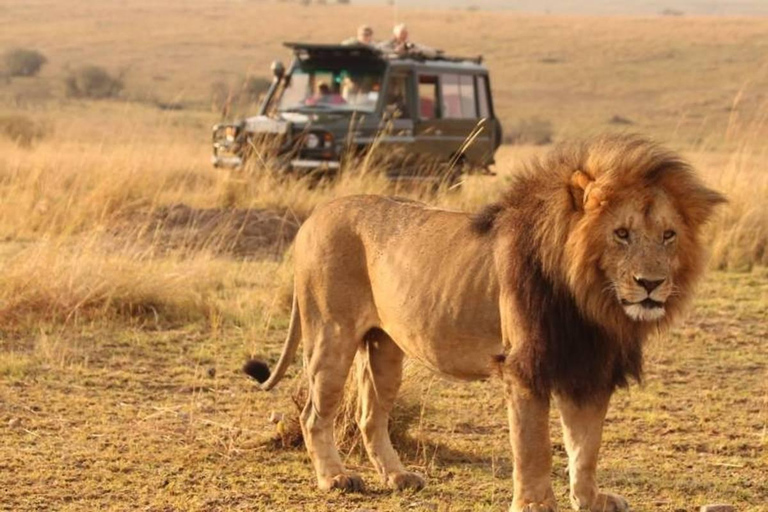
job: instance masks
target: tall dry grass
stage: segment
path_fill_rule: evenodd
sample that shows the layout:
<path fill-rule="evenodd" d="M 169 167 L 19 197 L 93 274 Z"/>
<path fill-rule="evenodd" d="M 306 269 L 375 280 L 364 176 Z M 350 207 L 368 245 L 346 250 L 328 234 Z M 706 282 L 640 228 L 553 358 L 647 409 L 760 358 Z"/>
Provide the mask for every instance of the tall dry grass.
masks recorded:
<path fill-rule="evenodd" d="M 728 206 L 722 209 L 710 227 L 707 236 L 712 249 L 711 266 L 723 270 L 750 270 L 754 265 L 768 266 L 768 176 L 768 149 L 764 144 L 764 134 L 768 126 L 768 102 L 764 101 L 746 113 L 739 108 L 750 83 L 746 83 L 733 99 L 729 121 L 725 133 L 725 138 L 735 149 L 729 152 L 716 153 L 699 151 L 689 156 L 711 185 L 726 193 L 729 200 Z"/>
<path fill-rule="evenodd" d="M 189 136 L 199 133 L 201 120 L 190 113 L 161 113 L 138 105 L 107 104 L 100 114 L 86 108 L 80 118 L 69 111 L 37 114 L 66 120 L 52 128 L 52 135 L 31 147 L 0 139 L 0 292 L 0 324 L 66 323 L 81 318 L 160 320 L 168 322 L 199 321 L 206 325 L 225 319 L 250 322 L 271 318 L 288 306 L 290 268 L 286 260 L 257 262 L 260 252 L 232 254 L 227 245 L 242 234 L 243 225 L 234 223 L 235 216 L 219 215 L 221 225 L 203 228 L 195 224 L 185 225 L 181 236 L 171 240 L 170 227 L 158 221 L 157 213 L 175 205 L 184 205 L 194 212 L 274 211 L 274 217 L 296 226 L 324 201 L 350 194 L 398 194 L 456 210 L 475 211 L 499 197 L 518 163 L 548 149 L 516 146 L 503 147 L 498 154 L 497 177 L 469 176 L 458 187 L 438 189 L 388 183 L 376 158 L 365 160 L 359 169 L 348 169 L 335 181 L 312 184 L 307 181 L 281 178 L 258 164 L 245 173 L 215 171 L 208 164 L 208 145 Z M 740 123 L 733 121 L 730 136 L 739 146 L 732 152 L 708 152 L 695 148 L 685 153 L 701 171 L 706 181 L 729 196 L 730 202 L 715 219 L 707 234 L 714 268 L 740 270 L 768 264 L 768 208 L 764 199 L 768 196 L 768 151 L 749 136 L 762 131 L 763 115 Z M 279 276 L 256 272 L 260 281 L 243 277 L 254 270 L 247 265 L 279 265 Z M 282 290 L 279 301 L 272 292 L 275 287 Z M 252 286 L 224 285 L 248 281 Z"/>
<path fill-rule="evenodd" d="M 43 241 L 22 249 L 4 262 L 0 282 L 0 325 L 6 328 L 52 324 L 76 324 L 97 319 L 122 317 L 132 322 L 158 324 L 171 321 L 182 322 L 208 318 L 218 312 L 217 305 L 209 291 L 222 284 L 222 276 L 205 256 L 182 260 L 170 258 L 156 259 L 146 258 L 139 252 L 126 251 L 112 252 L 99 244 L 95 237 L 87 241 L 65 242 L 61 239 L 55 242 Z"/>

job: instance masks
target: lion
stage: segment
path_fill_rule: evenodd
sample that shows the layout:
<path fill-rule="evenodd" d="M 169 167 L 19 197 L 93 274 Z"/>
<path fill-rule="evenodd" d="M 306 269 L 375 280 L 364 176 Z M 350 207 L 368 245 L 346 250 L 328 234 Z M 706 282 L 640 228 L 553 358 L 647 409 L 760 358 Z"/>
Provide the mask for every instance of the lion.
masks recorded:
<path fill-rule="evenodd" d="M 612 392 L 642 378 L 643 344 L 650 333 L 667 327 L 682 312 L 705 265 L 701 228 L 725 197 L 703 185 L 688 162 L 653 142 L 634 135 L 610 135 L 554 149 L 544 160 L 534 160 L 517 173 L 503 198 L 475 215 L 435 208 L 418 202 L 379 196 L 354 196 L 337 199 L 317 209 L 301 227 L 295 240 L 294 298 L 287 341 L 273 375 L 263 362 L 252 361 L 244 368 L 269 391 L 282 379 L 302 340 L 309 395 L 299 420 L 320 489 L 363 490 L 361 477 L 345 469 L 334 442 L 333 423 L 349 371 L 355 358 L 360 399 L 358 421 L 367 454 L 385 483 L 393 489 L 422 489 L 425 477 L 405 469 L 390 441 L 387 421 L 401 383 L 404 356 L 414 358 L 440 374 L 464 380 L 486 379 L 500 373 L 508 410 L 514 469 L 512 512 L 558 510 L 550 479 L 552 460 L 548 422 L 551 401 L 559 408 L 569 460 L 570 500 L 574 510 L 629 511 L 626 499 L 599 489 L 595 478 L 603 424 Z"/>

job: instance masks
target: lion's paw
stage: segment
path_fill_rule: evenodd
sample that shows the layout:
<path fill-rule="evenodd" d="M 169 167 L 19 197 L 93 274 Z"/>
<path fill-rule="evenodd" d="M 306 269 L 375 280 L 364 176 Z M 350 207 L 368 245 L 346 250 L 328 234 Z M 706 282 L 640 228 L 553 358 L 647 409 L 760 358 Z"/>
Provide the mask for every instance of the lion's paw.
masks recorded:
<path fill-rule="evenodd" d="M 342 473 L 332 477 L 322 478 L 319 482 L 319 487 L 324 490 L 339 490 L 343 492 L 363 492 L 365 489 L 365 483 L 359 475 L 350 473 Z"/>
<path fill-rule="evenodd" d="M 424 488 L 426 484 L 424 477 L 418 473 L 412 472 L 400 472 L 387 475 L 387 485 L 392 489 L 399 491 L 410 489 L 418 491 Z"/>
<path fill-rule="evenodd" d="M 557 512 L 557 508 L 555 505 L 551 505 L 544 503 L 539 503 L 529 502 L 522 506 L 511 505 L 509 512 Z"/>
<path fill-rule="evenodd" d="M 611 493 L 599 493 L 590 507 L 574 507 L 575 510 L 587 510 L 591 512 L 628 512 L 630 508 L 627 501 L 622 496 Z"/>

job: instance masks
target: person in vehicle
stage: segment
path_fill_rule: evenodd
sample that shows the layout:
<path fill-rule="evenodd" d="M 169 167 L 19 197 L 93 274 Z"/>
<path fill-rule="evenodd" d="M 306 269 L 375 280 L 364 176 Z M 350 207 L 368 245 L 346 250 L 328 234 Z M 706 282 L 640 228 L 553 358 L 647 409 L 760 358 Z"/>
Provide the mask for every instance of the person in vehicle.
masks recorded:
<path fill-rule="evenodd" d="M 382 43 L 381 47 L 382 49 L 396 53 L 405 53 L 412 49 L 413 45 L 409 40 L 409 33 L 407 27 L 404 23 L 402 23 L 395 26 L 393 30 L 393 37 L 388 41 Z"/>
<path fill-rule="evenodd" d="M 328 83 L 324 82 L 320 82 L 317 86 L 316 91 L 314 95 L 306 99 L 304 103 L 307 105 L 338 105 L 346 103 L 345 99 L 336 90 L 332 90 Z"/>
<path fill-rule="evenodd" d="M 406 25 L 403 23 L 396 25 L 393 29 L 393 38 L 386 42 L 380 45 L 381 49 L 388 52 L 392 52 L 401 55 L 413 52 L 422 54 L 426 56 L 434 56 L 438 55 L 438 51 L 425 45 L 414 43 L 409 39 L 409 33 Z"/>
<path fill-rule="evenodd" d="M 357 33 L 356 37 L 349 38 L 341 42 L 342 45 L 367 45 L 371 46 L 374 45 L 373 36 L 373 29 L 368 25 L 362 25 L 357 29 Z"/>
<path fill-rule="evenodd" d="M 390 78 L 389 85 L 387 89 L 387 95 L 385 99 L 385 103 L 387 112 L 396 118 L 406 119 L 410 118 L 410 114 L 407 103 L 407 76 L 403 75 L 395 75 Z"/>

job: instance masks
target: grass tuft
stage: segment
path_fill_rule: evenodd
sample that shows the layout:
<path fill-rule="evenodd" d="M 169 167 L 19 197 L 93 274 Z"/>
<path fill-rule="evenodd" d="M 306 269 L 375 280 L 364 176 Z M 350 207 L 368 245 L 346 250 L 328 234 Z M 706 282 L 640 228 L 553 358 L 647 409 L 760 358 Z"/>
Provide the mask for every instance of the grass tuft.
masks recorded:
<path fill-rule="evenodd" d="M 141 324 L 166 325 L 207 319 L 216 307 L 210 296 L 210 290 L 220 285 L 221 279 L 208 266 L 210 260 L 204 256 L 185 260 L 164 259 L 159 261 L 146 258 L 144 254 L 125 251 L 111 254 L 94 245 L 94 241 L 83 240 L 77 245 L 61 242 L 42 242 L 23 249 L 3 264 L 0 280 L 0 324 L 7 330 L 39 324 L 79 324 L 86 321 L 122 319 Z"/>

